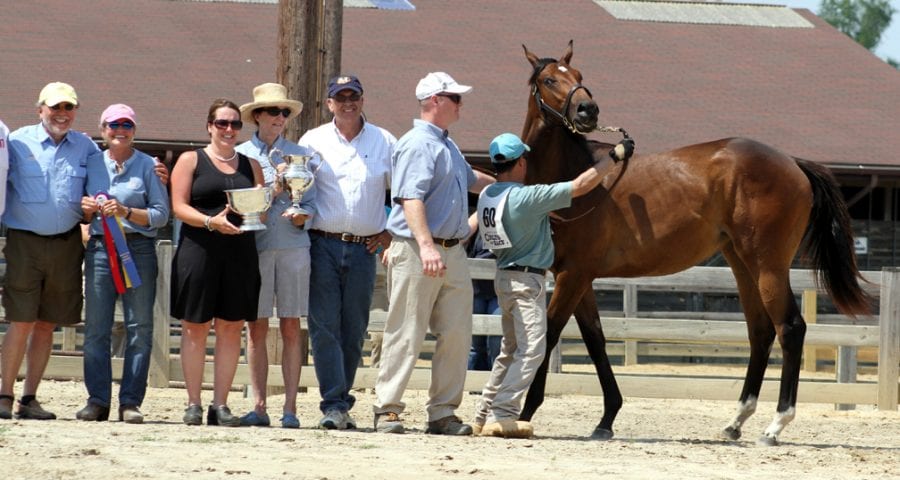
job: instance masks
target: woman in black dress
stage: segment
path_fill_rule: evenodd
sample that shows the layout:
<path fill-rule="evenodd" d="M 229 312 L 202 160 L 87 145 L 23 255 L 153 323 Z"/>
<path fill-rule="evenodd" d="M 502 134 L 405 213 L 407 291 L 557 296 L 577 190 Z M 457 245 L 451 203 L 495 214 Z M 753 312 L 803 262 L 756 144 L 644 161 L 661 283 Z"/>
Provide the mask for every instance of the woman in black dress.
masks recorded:
<path fill-rule="evenodd" d="M 182 421 L 189 426 L 202 424 L 201 390 L 208 332 L 211 327 L 215 329 L 216 337 L 214 357 L 214 396 L 207 415 L 208 425 L 239 426 L 239 418 L 231 414 L 226 402 L 240 354 L 242 329 L 245 321 L 255 321 L 260 283 L 255 237 L 252 232 L 242 233 L 239 227 L 242 219 L 228 208 L 225 190 L 263 185 L 263 174 L 258 164 L 234 150 L 242 124 L 239 107 L 226 99 L 217 99 L 209 108 L 207 127 L 211 140 L 207 147 L 181 154 L 171 176 L 173 213 L 183 224 L 172 268 L 171 315 L 182 321 L 181 360 L 189 402 Z"/>

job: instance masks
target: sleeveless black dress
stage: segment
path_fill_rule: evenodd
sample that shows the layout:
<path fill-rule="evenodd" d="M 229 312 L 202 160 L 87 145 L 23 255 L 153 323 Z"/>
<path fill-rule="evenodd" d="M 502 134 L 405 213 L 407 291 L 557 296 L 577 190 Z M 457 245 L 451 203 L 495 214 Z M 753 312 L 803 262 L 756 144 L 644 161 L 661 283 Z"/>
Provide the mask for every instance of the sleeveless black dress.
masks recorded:
<path fill-rule="evenodd" d="M 246 232 L 236 235 L 226 235 L 200 227 L 182 224 L 179 243 L 173 259 L 171 289 L 171 317 L 195 323 L 204 323 L 214 318 L 237 321 L 242 320 L 256 320 L 258 299 L 261 281 L 254 232 Z M 224 190 L 254 187 L 253 169 L 248 158 L 240 153 L 237 171 L 232 174 L 226 174 L 218 170 L 203 150 L 199 149 L 197 153 L 197 164 L 193 177 L 190 204 L 200 212 L 213 216 L 222 211 L 228 202 Z M 241 217 L 233 212 L 228 215 L 229 222 L 237 226 L 241 226 Z"/>

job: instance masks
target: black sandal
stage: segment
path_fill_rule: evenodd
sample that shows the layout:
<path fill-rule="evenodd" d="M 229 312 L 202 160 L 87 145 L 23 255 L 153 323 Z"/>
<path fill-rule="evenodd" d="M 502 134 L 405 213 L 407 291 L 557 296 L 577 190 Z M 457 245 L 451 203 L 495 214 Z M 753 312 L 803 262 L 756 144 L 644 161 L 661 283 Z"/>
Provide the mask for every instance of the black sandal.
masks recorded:
<path fill-rule="evenodd" d="M 12 419 L 12 408 L 15 398 L 11 395 L 0 395 L 0 400 L 9 400 L 9 405 L 8 409 L 5 405 L 0 406 L 0 419 Z"/>

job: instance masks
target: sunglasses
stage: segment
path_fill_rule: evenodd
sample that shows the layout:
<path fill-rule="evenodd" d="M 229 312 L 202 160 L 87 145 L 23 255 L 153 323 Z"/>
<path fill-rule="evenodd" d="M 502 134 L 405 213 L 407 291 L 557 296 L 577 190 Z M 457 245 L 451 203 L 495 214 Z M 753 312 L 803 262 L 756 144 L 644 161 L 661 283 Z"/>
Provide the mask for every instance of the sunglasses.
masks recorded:
<path fill-rule="evenodd" d="M 260 110 L 264 112 L 273 117 L 276 117 L 280 115 L 286 118 L 290 116 L 292 112 L 289 108 L 271 107 L 263 108 Z"/>
<path fill-rule="evenodd" d="M 130 122 L 111 122 L 107 124 L 108 129 L 115 130 L 121 128 L 127 131 L 131 130 L 135 127 L 134 123 Z"/>
<path fill-rule="evenodd" d="M 453 103 L 458 104 L 461 102 L 461 95 L 459 94 L 439 94 L 436 96 L 444 97 L 450 99 Z"/>
<path fill-rule="evenodd" d="M 60 111 L 58 110 L 63 109 L 66 111 L 71 111 L 78 107 L 70 103 L 61 103 L 51 106 L 47 105 L 49 106 L 47 107 L 54 111 Z"/>
<path fill-rule="evenodd" d="M 332 98 L 335 102 L 342 103 L 354 102 L 358 101 L 363 97 L 358 93 L 354 93 L 349 95 L 336 95 Z"/>
<path fill-rule="evenodd" d="M 211 122 L 216 128 L 223 130 L 227 129 L 229 126 L 236 131 L 241 130 L 243 126 L 243 122 L 240 120 L 230 120 L 218 119 Z"/>

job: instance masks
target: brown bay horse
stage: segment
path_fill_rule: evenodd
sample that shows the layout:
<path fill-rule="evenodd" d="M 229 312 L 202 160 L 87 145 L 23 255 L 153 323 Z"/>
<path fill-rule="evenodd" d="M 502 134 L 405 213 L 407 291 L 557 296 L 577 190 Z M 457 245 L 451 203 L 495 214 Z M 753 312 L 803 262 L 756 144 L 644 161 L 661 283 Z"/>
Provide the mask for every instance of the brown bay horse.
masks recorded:
<path fill-rule="evenodd" d="M 533 70 L 527 116 L 521 137 L 531 147 L 526 183 L 552 183 L 572 179 L 594 162 L 606 162 L 606 180 L 590 194 L 577 199 L 553 221 L 556 287 L 548 308 L 547 351 L 557 345 L 561 331 L 573 313 L 598 375 L 604 395 L 604 412 L 591 437 L 604 440 L 613 437 L 612 425 L 623 401 L 610 365 L 592 285 L 593 278 L 667 275 L 690 268 L 720 250 L 734 273 L 747 325 L 751 353 L 737 414 L 722 433 L 726 439 L 739 439 L 743 423 L 754 413 L 773 341 L 777 338 L 784 354 L 776 416 L 758 442 L 773 446 L 785 426 L 794 418 L 804 337 L 806 329 L 788 279 L 793 258 L 802 250 L 840 312 L 852 315 L 869 313 L 871 300 L 860 287 L 848 212 L 835 179 L 825 166 L 791 157 L 755 140 L 729 138 L 655 154 L 637 155 L 625 162 L 614 163 L 607 154 L 612 145 L 589 141 L 584 134 L 596 129 L 599 109 L 582 82 L 581 73 L 571 66 L 572 42 L 560 59 L 539 58 L 523 47 Z M 545 358 L 528 393 L 520 418 L 529 422 L 543 400 L 548 362 Z"/>

